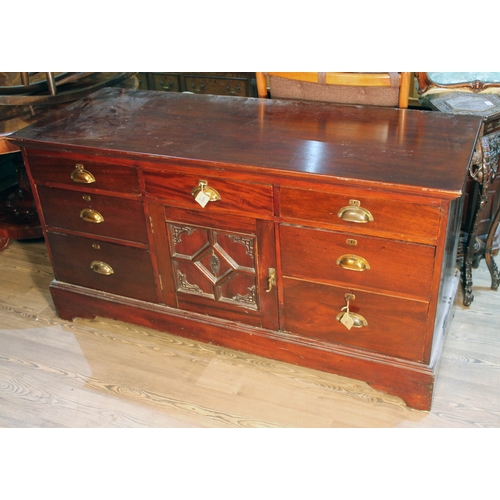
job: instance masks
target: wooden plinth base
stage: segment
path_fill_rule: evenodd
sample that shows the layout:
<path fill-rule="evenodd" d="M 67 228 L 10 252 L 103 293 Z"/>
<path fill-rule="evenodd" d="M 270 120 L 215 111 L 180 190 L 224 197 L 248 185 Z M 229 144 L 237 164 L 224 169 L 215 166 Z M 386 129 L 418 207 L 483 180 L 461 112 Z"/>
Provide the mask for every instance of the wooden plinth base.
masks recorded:
<path fill-rule="evenodd" d="M 78 318 L 92 319 L 98 316 L 132 323 L 203 342 L 221 346 L 289 363 L 361 380 L 366 382 L 376 389 L 402 398 L 408 406 L 420 410 L 430 410 L 437 367 L 435 361 L 428 366 L 387 356 L 319 341 L 315 342 L 300 336 L 252 327 L 241 324 L 175 309 L 158 304 L 144 302 L 60 282 L 54 280 L 50 287 L 55 306 L 60 317 L 67 320 Z M 433 360 L 439 360 L 445 333 L 451 314 L 437 327 L 438 335 Z M 450 305 L 455 298 L 450 297 Z"/>

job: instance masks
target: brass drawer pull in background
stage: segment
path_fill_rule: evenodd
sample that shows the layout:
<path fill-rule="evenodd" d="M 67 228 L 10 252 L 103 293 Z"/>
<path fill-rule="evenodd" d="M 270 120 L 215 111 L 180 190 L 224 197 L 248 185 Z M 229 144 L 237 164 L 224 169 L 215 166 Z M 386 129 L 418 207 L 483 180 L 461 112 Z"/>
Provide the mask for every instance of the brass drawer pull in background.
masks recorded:
<path fill-rule="evenodd" d="M 351 199 L 348 206 L 345 206 L 340 209 L 338 213 L 338 217 L 346 221 L 360 223 L 365 223 L 374 221 L 372 214 L 366 209 L 360 206 L 360 201 Z"/>
<path fill-rule="evenodd" d="M 92 270 L 96 273 L 104 275 L 109 275 L 114 274 L 114 271 L 112 267 L 108 264 L 104 262 L 100 261 L 93 261 L 90 266 Z"/>
<path fill-rule="evenodd" d="M 84 208 L 80 213 L 80 218 L 86 222 L 97 224 L 104 222 L 104 217 L 97 211 L 93 209 L 88 208 Z"/>
<path fill-rule="evenodd" d="M 221 197 L 217 190 L 213 188 L 208 186 L 208 182 L 205 180 L 199 180 L 197 185 L 192 191 L 192 195 L 199 204 L 204 208 L 208 202 L 212 202 L 221 200 Z"/>
<path fill-rule="evenodd" d="M 274 268 L 269 268 L 268 287 L 268 288 L 264 291 L 269 292 L 271 291 L 273 286 L 276 286 L 276 272 Z"/>
<path fill-rule="evenodd" d="M 349 310 L 350 302 L 355 299 L 355 294 L 346 293 L 345 296 L 346 302 L 346 306 L 342 307 L 340 313 L 336 315 L 336 320 L 343 324 L 349 331 L 352 328 L 361 328 L 369 325 L 364 317 L 359 314 L 350 312 Z"/>
<path fill-rule="evenodd" d="M 71 179 L 76 183 L 88 184 L 96 182 L 95 178 L 89 171 L 85 170 L 83 164 L 75 164 L 75 170 L 71 173 Z"/>
<path fill-rule="evenodd" d="M 362 257 L 352 254 L 346 254 L 339 257 L 336 262 L 339 265 L 344 269 L 349 270 L 361 272 L 362 271 L 369 270 L 370 266 L 368 262 Z"/>

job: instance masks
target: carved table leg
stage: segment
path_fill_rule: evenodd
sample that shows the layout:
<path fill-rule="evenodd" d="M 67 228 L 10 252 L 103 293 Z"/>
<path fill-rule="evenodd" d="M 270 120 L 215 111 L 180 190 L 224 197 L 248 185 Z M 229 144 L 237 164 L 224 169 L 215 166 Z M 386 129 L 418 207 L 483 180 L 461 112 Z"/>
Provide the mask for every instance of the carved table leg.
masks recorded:
<path fill-rule="evenodd" d="M 491 277 L 491 289 L 496 290 L 498 289 L 500 282 L 499 271 L 498 267 L 493 258 L 492 253 L 493 242 L 495 237 L 495 235 L 500 223 L 500 207 L 496 213 L 491 225 L 486 242 L 485 251 L 485 258 Z"/>
<path fill-rule="evenodd" d="M 473 219 L 472 228 L 467 240 L 462 271 L 462 279 L 464 290 L 464 305 L 468 306 L 473 302 L 472 285 L 472 268 L 474 265 L 474 249 L 481 219 L 483 212 L 488 200 L 489 187 L 495 178 L 498 169 L 500 142 L 500 134 L 483 136 L 477 146 L 469 170 L 471 177 L 478 183 L 479 197 Z M 475 263 L 477 265 L 481 257 L 487 257 L 487 262 L 490 273 L 492 276 L 492 289 L 498 288 L 498 270 L 493 260 L 491 253 L 495 229 L 498 225 L 498 221 L 493 223 L 488 234 L 489 248 L 488 243 L 482 248 L 479 256 Z M 495 218 L 497 221 L 498 213 Z"/>
<path fill-rule="evenodd" d="M 488 198 L 488 188 L 485 189 L 483 165 L 478 162 L 471 166 L 470 172 L 475 181 L 479 183 L 479 198 L 477 202 L 472 221 L 472 228 L 468 236 L 464 253 L 462 269 L 463 299 L 464 306 L 470 306 L 474 298 L 472 291 L 472 270 L 475 259 L 476 239 L 481 215 Z"/>

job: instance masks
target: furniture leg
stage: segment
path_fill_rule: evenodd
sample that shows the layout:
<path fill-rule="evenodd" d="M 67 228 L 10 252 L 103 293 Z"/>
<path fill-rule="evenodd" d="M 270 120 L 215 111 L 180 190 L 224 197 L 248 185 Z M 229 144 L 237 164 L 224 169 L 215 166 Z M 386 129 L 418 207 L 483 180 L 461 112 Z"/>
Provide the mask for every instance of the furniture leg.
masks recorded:
<path fill-rule="evenodd" d="M 497 290 L 499 286 L 500 282 L 499 270 L 497 264 L 493 258 L 492 251 L 493 243 L 495 235 L 500 223 L 500 207 L 496 213 L 491 225 L 486 242 L 485 249 L 485 258 L 491 277 L 491 290 Z"/>

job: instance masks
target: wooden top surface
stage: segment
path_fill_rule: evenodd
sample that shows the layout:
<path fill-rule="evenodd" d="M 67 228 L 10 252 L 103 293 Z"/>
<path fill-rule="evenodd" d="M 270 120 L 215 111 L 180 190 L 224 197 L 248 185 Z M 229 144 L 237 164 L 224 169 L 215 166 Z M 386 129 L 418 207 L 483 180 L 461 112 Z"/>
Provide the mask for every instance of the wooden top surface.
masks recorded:
<path fill-rule="evenodd" d="M 17 145 L 51 149 L 59 148 L 90 152 L 96 148 L 107 154 L 117 153 L 148 158 L 181 158 L 212 166 L 262 168 L 266 171 L 324 176 L 344 180 L 357 180 L 366 186 L 372 183 L 404 187 L 404 191 L 441 193 L 444 197 L 455 197 L 460 195 L 481 122 L 480 118 L 426 111 L 339 105 L 319 103 L 236 97 L 201 95 L 105 88 L 15 133 L 11 137 Z"/>

